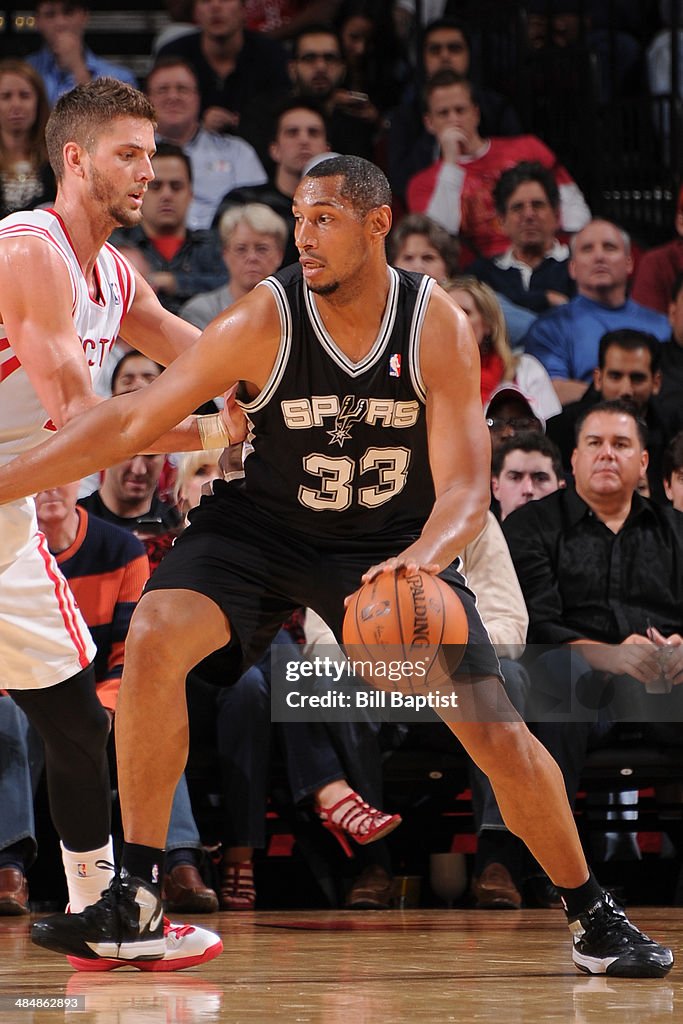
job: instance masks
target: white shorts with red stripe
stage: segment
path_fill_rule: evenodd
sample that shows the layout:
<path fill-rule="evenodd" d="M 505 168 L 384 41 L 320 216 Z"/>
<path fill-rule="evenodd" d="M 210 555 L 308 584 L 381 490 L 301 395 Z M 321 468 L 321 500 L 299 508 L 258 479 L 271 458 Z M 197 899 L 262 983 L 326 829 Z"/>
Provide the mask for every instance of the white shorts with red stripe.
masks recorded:
<path fill-rule="evenodd" d="M 70 589 L 55 560 L 49 552 L 45 538 L 38 530 L 33 499 L 24 500 L 0 507 L 0 667 L 0 687 L 7 689 L 32 689 L 50 686 L 66 680 L 88 666 L 95 657 L 96 648 Z"/>

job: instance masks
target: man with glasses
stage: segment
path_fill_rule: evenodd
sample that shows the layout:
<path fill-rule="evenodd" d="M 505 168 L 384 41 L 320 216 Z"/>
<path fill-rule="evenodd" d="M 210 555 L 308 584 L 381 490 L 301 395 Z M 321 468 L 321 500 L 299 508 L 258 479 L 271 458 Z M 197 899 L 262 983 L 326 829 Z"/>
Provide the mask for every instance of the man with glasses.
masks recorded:
<path fill-rule="evenodd" d="M 569 248 L 556 237 L 560 226 L 560 192 L 552 172 L 537 161 L 524 160 L 502 173 L 493 190 L 495 209 L 504 233 L 509 237 L 511 243 L 505 251 L 491 258 L 479 257 L 470 268 L 472 274 L 495 290 L 504 315 L 511 345 L 519 345 L 537 316 L 556 306 L 566 303 L 575 293 L 575 285 L 568 272 Z"/>
<path fill-rule="evenodd" d="M 293 94 L 298 97 L 312 99 L 319 103 L 328 119 L 330 148 L 336 152 L 373 159 L 374 141 L 379 119 L 379 113 L 367 96 L 341 88 L 346 69 L 339 36 L 331 26 L 308 26 L 293 41 L 292 58 L 288 64 Z"/>
<path fill-rule="evenodd" d="M 568 272 L 569 248 L 557 239 L 560 223 L 560 192 L 552 172 L 536 161 L 523 161 L 503 172 L 492 191 L 495 205 L 503 230 L 512 242 L 505 252 L 491 259 L 479 258 L 472 264 L 471 272 L 511 302 L 537 314 L 567 302 L 575 293 L 575 285 Z"/>
<path fill-rule="evenodd" d="M 485 415 L 491 438 L 492 450 L 495 451 L 502 443 L 520 432 L 533 431 L 539 433 L 545 433 L 545 420 L 535 412 L 530 398 L 526 396 L 514 382 L 504 382 L 493 391 L 485 408 Z"/>

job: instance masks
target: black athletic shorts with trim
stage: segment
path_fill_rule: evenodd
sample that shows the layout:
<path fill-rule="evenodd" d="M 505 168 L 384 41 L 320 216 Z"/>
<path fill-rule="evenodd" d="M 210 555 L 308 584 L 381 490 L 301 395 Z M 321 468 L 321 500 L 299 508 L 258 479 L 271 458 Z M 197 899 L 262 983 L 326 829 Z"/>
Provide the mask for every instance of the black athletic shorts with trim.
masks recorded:
<path fill-rule="evenodd" d="M 340 640 L 345 598 L 359 587 L 362 574 L 371 566 L 397 554 L 415 540 L 415 536 L 385 538 L 380 534 L 346 540 L 335 538 L 325 542 L 297 533 L 254 505 L 247 496 L 241 482 L 214 481 L 214 495 L 202 497 L 200 505 L 190 513 L 190 526 L 183 532 L 153 574 L 144 592 L 167 589 L 186 589 L 208 596 L 224 611 L 231 625 L 232 641 L 241 644 L 244 670 L 260 659 L 285 620 L 299 607 L 313 607 Z M 456 590 L 466 610 L 469 630 L 468 645 L 459 670 L 474 677 L 501 676 L 497 656 L 477 610 L 475 597 L 452 564 L 439 575 Z"/>

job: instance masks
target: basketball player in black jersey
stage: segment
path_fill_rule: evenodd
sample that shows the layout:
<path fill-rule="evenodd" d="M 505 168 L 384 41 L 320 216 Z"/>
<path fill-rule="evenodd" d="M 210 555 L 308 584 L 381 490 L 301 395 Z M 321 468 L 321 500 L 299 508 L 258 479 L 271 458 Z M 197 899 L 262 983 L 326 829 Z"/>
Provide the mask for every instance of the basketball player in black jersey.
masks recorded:
<path fill-rule="evenodd" d="M 294 198 L 299 265 L 279 272 L 211 323 L 197 344 L 143 391 L 117 397 L 84 414 L 46 443 L 0 468 L 0 500 L 79 477 L 134 454 L 213 395 L 240 381 L 242 404 L 253 426 L 253 451 L 246 459 L 244 480 L 220 483 L 192 514 L 190 526 L 157 571 L 134 613 L 117 716 L 117 744 L 125 839 L 121 875 L 99 902 L 81 914 L 49 918 L 34 925 L 35 942 L 74 955 L 116 957 L 117 943 L 144 952 L 159 932 L 158 876 L 173 793 L 188 754 L 184 679 L 196 662 L 233 639 L 249 663 L 261 653 L 293 607 L 313 606 L 340 637 L 345 596 L 378 573 L 419 569 L 437 573 L 456 587 L 468 613 L 470 641 L 462 666 L 504 706 L 497 662 L 471 597 L 451 563 L 482 528 L 489 500 L 490 448 L 480 400 L 478 349 L 464 314 L 432 280 L 387 267 L 384 244 L 391 225 L 389 185 L 379 169 L 356 157 L 336 157 L 319 163 L 300 183 Z M 447 724 L 491 780 L 507 827 L 521 837 L 563 895 L 573 936 L 573 959 L 581 971 L 656 978 L 671 969 L 673 954 L 639 932 L 598 885 L 587 867 L 557 765 L 523 725 L 510 714 L 507 721 L 460 721 Z"/>

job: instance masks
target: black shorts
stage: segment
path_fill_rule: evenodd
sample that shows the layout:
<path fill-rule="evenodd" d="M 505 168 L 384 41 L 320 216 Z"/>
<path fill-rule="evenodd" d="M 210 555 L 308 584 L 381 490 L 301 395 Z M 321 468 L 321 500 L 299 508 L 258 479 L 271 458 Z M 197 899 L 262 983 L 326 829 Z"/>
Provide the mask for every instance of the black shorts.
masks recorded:
<path fill-rule="evenodd" d="M 210 598 L 224 611 L 230 623 L 234 642 L 241 645 L 244 669 L 259 660 L 284 622 L 299 606 L 315 609 L 340 641 L 344 611 L 344 598 L 359 587 L 362 575 L 371 566 L 397 554 L 415 540 L 415 535 L 387 538 L 383 535 L 322 541 L 299 534 L 256 507 L 246 495 L 241 484 L 216 481 L 213 496 L 205 496 L 190 516 L 190 523 L 153 574 L 145 590 L 182 589 L 198 592 Z M 466 610 L 469 630 L 468 645 L 459 670 L 475 676 L 500 676 L 498 659 L 476 607 L 475 597 L 452 564 L 439 575 L 456 590 Z"/>

